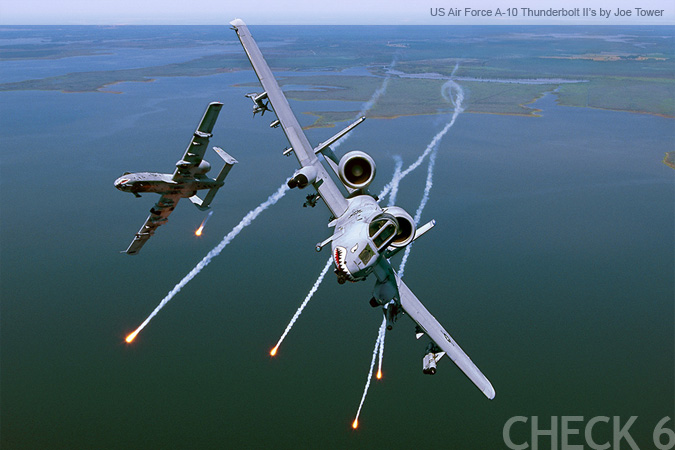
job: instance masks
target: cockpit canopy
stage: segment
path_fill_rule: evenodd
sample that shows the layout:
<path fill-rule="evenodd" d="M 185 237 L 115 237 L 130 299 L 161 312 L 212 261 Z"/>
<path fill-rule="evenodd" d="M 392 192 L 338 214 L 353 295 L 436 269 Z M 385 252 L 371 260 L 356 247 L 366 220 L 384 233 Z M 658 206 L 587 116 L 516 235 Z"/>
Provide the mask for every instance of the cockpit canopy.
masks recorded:
<path fill-rule="evenodd" d="M 399 225 L 395 217 L 387 213 L 383 213 L 373 218 L 369 225 L 369 235 L 377 249 L 381 253 L 391 242 L 397 234 Z"/>

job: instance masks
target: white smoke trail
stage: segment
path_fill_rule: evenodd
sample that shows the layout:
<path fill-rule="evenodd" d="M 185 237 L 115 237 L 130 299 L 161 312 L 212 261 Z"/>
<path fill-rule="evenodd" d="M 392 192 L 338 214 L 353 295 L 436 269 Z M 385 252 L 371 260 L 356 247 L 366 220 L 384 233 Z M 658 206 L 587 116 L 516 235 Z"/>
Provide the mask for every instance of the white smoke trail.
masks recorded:
<path fill-rule="evenodd" d="M 328 260 L 325 267 L 320 274 L 304 300 L 292 318 L 275 346 L 270 352 L 270 356 L 275 356 L 279 347 L 299 317 L 305 307 L 311 299 L 318 289 L 332 263 L 332 255 Z M 395 167 L 394 178 L 398 172 L 399 174 L 402 164 L 402 160 L 399 156 L 395 156 L 396 163 Z"/>
<path fill-rule="evenodd" d="M 438 153 L 438 146 L 436 146 L 430 155 L 428 167 L 427 177 L 425 187 L 422 198 L 419 205 L 414 218 L 415 223 L 418 225 L 421 219 L 421 215 L 428 201 L 429 197 L 429 193 L 433 185 L 433 175 L 437 153 Z"/>
<path fill-rule="evenodd" d="M 426 183 L 423 196 L 414 218 L 415 223 L 419 224 L 422 212 L 427 204 L 429 197 L 429 193 L 433 185 L 433 173 L 438 147 L 443 137 L 454 124 L 457 117 L 463 110 L 462 104 L 464 99 L 464 93 L 462 87 L 452 80 L 450 80 L 442 86 L 442 93 L 443 97 L 454 105 L 454 111 L 451 119 L 446 125 L 433 139 L 427 148 L 431 150 Z M 412 244 L 407 246 L 398 271 L 399 276 L 403 277 L 406 263 L 412 248 Z M 453 91 L 456 92 L 455 98 L 451 95 Z M 457 70 L 457 65 L 453 72 Z"/>
<path fill-rule="evenodd" d="M 415 224 L 419 224 L 422 212 L 425 207 L 429 197 L 430 190 L 433 185 L 433 173 L 438 147 L 436 146 L 431 153 L 428 167 L 427 178 L 423 196 L 414 218 Z M 406 264 L 412 247 L 412 243 L 406 247 L 406 248 L 398 270 L 399 277 L 403 277 Z"/>
<path fill-rule="evenodd" d="M 204 219 L 198 228 L 195 232 L 196 237 L 197 236 L 201 236 L 206 223 L 207 223 L 208 219 L 212 216 L 213 212 L 213 210 L 212 209 Z"/>
<path fill-rule="evenodd" d="M 386 92 L 391 76 L 389 72 L 396 64 L 398 58 L 395 56 L 388 67 L 386 75 L 380 86 L 373 94 L 369 100 L 364 103 L 360 111 L 356 114 L 355 119 L 357 119 L 365 115 L 376 103 L 382 95 Z M 333 144 L 330 149 L 334 150 L 337 149 L 352 133 L 347 134 Z"/>
<path fill-rule="evenodd" d="M 378 198 L 383 198 L 393 190 L 395 185 L 397 187 L 401 180 L 410 173 L 420 166 L 424 159 L 432 150 L 433 146 L 430 144 L 425 150 L 418 158 L 418 159 L 409 166 L 405 171 L 399 172 L 398 177 L 393 178 L 390 182 L 386 184 L 378 195 Z"/>
<path fill-rule="evenodd" d="M 449 129 L 453 126 L 458 115 L 464 110 L 462 106 L 464 95 L 463 89 L 457 83 L 452 80 L 448 80 L 441 88 L 441 93 L 444 98 L 455 106 L 451 119 L 439 133 L 435 136 L 420 156 L 407 169 L 400 173 L 398 178 L 392 179 L 382 190 L 378 195 L 379 198 L 384 198 L 402 179 L 421 165 L 423 161 L 440 142 Z M 452 95 L 452 91 L 456 91 L 456 95 L 453 99 Z"/>
<path fill-rule="evenodd" d="M 438 147 L 443 137 L 453 125 L 458 115 L 463 111 L 462 104 L 464 97 L 463 89 L 451 79 L 442 86 L 442 95 L 456 107 L 451 119 L 446 125 L 432 140 L 420 157 L 402 173 L 398 164 L 393 178 L 385 187 L 378 197 L 382 198 L 386 193 L 391 192 L 390 203 L 393 203 L 391 196 L 395 198 L 400 180 L 419 166 L 426 155 L 430 153 L 426 184 L 422 199 L 414 217 L 415 223 L 418 224 L 429 197 L 429 193 L 433 185 L 433 175 Z M 380 376 L 386 329 L 386 317 L 380 327 L 367 380 L 357 414 L 352 426 L 357 429 L 358 419 L 370 385 L 376 355 L 379 353 L 378 375 Z M 406 262 L 412 246 L 408 244 L 398 272 L 399 276 L 403 277 Z M 452 90 L 457 92 L 455 98 L 451 97 Z M 457 65 L 453 73 L 457 70 Z"/>
<path fill-rule="evenodd" d="M 385 340 L 386 334 L 386 318 L 383 318 L 383 321 L 380 327 L 381 336 L 379 349 L 378 368 L 377 378 L 380 379 L 382 378 L 382 367 L 384 347 Z"/>
<path fill-rule="evenodd" d="M 400 175 L 403 161 L 399 155 L 394 155 L 393 157 L 395 161 L 395 165 L 394 172 L 392 179 L 393 184 L 389 198 L 388 206 L 392 206 L 395 204 L 397 196 L 399 183 L 401 179 Z"/>
<path fill-rule="evenodd" d="M 459 67 L 459 62 L 457 62 L 450 76 L 451 79 L 454 78 L 455 74 Z"/>
<path fill-rule="evenodd" d="M 380 347 L 380 343 L 383 338 L 385 331 L 386 320 L 383 320 L 383 323 L 378 331 L 378 335 L 373 352 L 370 366 L 366 384 L 364 390 L 357 412 L 355 419 L 352 426 L 355 430 L 358 426 L 358 419 L 367 394 L 369 389 L 373 371 L 374 366 Z"/>
<path fill-rule="evenodd" d="M 166 295 L 155 309 L 136 330 L 127 336 L 126 340 L 129 344 L 136 336 L 165 305 L 189 282 L 205 267 L 209 264 L 214 257 L 218 256 L 227 245 L 247 226 L 261 213 L 281 199 L 289 189 L 285 181 L 274 194 L 269 196 L 267 200 L 251 211 L 224 237 L 222 241 L 207 254 L 178 284 Z"/>
<path fill-rule="evenodd" d="M 332 262 L 332 256 L 322 271 L 308 294 L 285 329 L 276 346 L 271 350 L 270 354 L 275 357 L 278 348 L 302 312 L 304 308 L 316 292 L 319 286 L 323 280 Z M 362 116 L 374 106 L 377 101 L 386 91 L 391 75 L 387 73 L 386 77 L 378 89 L 373 94 L 369 100 L 365 102 L 358 114 L 356 115 L 356 119 Z M 349 135 L 349 133 L 342 138 L 334 143 L 331 147 L 334 151 Z M 397 57 L 395 56 L 388 68 L 389 71 L 396 65 Z M 399 156 L 397 161 L 397 171 L 400 171 L 402 163 Z"/>
<path fill-rule="evenodd" d="M 332 264 L 332 257 L 329 258 L 324 268 L 317 279 L 315 283 L 298 309 L 287 326 L 282 335 L 275 346 L 270 353 L 272 357 L 275 356 L 278 349 L 281 344 L 295 323 L 305 307 L 309 301 L 313 296 L 322 282 L 325 276 Z"/>

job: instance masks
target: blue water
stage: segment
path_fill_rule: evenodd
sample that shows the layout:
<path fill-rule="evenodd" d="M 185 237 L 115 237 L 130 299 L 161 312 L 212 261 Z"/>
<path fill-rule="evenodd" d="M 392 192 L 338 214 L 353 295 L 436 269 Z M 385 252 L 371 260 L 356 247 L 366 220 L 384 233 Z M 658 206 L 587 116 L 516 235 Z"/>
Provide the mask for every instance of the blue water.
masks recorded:
<path fill-rule="evenodd" d="M 489 402 L 446 360 L 433 378 L 420 374 L 424 343 L 414 341 L 412 323 L 403 317 L 386 341 L 383 382 L 373 384 L 356 433 L 351 430 L 381 316 L 367 305 L 372 282 L 339 287 L 330 273 L 273 361 L 267 354 L 324 265 L 328 252 L 316 253 L 313 246 L 328 236 L 326 208 L 302 209 L 305 192 L 292 192 L 263 214 L 166 307 L 129 347 L 123 341 L 180 279 L 246 214 L 275 190 L 296 167 L 296 160 L 280 155 L 287 143 L 279 130 L 269 129 L 267 116 L 251 118 L 249 88 L 232 86 L 256 80 L 251 70 L 205 77 L 163 78 L 151 83 L 124 83 L 114 86 L 120 93 L 0 92 L 2 151 L 0 163 L 2 323 L 2 448 L 422 448 L 503 448 L 502 427 L 512 415 L 537 416 L 547 425 L 552 415 L 640 417 L 630 432 L 641 448 L 648 448 L 655 423 L 673 412 L 673 298 L 675 197 L 672 170 L 660 162 L 675 138 L 672 118 L 557 106 L 554 94 L 537 101 L 542 118 L 462 113 L 440 146 L 430 201 L 421 220 L 437 219 L 436 229 L 416 243 L 406 269 L 406 282 L 492 381 L 498 396 Z M 156 198 L 133 198 L 114 189 L 111 183 L 124 171 L 172 171 L 209 101 L 225 103 L 212 140 L 239 160 L 214 202 L 214 212 L 200 240 L 191 234 L 205 216 L 185 200 L 136 258 L 122 254 Z M 409 165 L 451 117 L 441 115 L 365 121 L 339 150 L 366 149 L 379 164 L 375 192 L 390 179 L 396 153 Z M 402 182 L 398 204 L 412 212 L 418 206 L 427 173 L 425 164 Z M 314 121 L 302 111 L 329 108 L 332 102 L 291 102 L 304 126 Z M 336 129 L 311 129 L 307 135 L 315 144 L 335 133 Z M 513 442 L 527 441 L 526 427 L 514 427 Z"/>

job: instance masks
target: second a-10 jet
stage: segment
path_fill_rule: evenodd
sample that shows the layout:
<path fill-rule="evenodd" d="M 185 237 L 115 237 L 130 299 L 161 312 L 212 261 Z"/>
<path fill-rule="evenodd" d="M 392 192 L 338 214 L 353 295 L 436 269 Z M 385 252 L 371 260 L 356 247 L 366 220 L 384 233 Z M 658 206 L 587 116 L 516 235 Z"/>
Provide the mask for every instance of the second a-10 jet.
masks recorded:
<path fill-rule="evenodd" d="M 308 203 L 313 207 L 320 197 L 333 215 L 328 226 L 334 229 L 332 236 L 317 245 L 317 251 L 330 243 L 338 283 L 363 281 L 373 274 L 376 280 L 370 305 L 382 307 L 389 330 L 399 316 L 405 313 L 417 324 L 418 339 L 424 333 L 431 339 L 423 359 L 423 373 L 433 374 L 436 370 L 436 362 L 446 353 L 467 377 L 490 399 L 494 398 L 495 390 L 489 381 L 435 318 L 428 311 L 392 268 L 389 259 L 433 227 L 434 221 L 418 228 L 410 215 L 400 207 L 380 207 L 376 198 L 366 191 L 375 174 L 375 163 L 369 155 L 360 151 L 350 151 L 338 160 L 330 146 L 361 122 L 362 118 L 315 148 L 311 146 L 292 111 L 288 102 L 243 20 L 237 19 L 231 23 L 263 88 L 263 93 L 246 95 L 254 102 L 254 113 L 272 110 L 278 118 L 270 125 L 275 128 L 281 126 L 291 146 L 283 154 L 295 154 L 301 167 L 288 182 L 289 187 L 301 189 L 311 185 L 318 193 L 307 196 Z M 335 173 L 347 191 L 345 196 L 326 169 L 317 155 L 322 155 L 325 162 Z"/>
<path fill-rule="evenodd" d="M 182 158 L 176 164 L 176 168 L 173 174 L 151 173 L 153 172 L 125 173 L 114 182 L 115 187 L 121 191 L 133 193 L 137 197 L 146 192 L 157 193 L 161 195 L 160 200 L 150 209 L 150 214 L 141 228 L 136 234 L 125 253 L 132 255 L 137 254 L 145 243 L 155 232 L 156 228 L 166 223 L 170 215 L 181 198 L 189 198 L 199 209 L 204 210 L 208 209 L 219 188 L 223 186 L 225 178 L 233 165 L 237 163 L 234 158 L 218 147 L 213 147 L 214 151 L 223 159 L 225 164 L 215 179 L 210 178 L 206 174 L 211 169 L 211 165 L 203 159 L 216 121 L 223 104 L 219 102 L 212 102 L 208 106 Z M 209 190 L 203 200 L 197 194 L 197 190 Z"/>

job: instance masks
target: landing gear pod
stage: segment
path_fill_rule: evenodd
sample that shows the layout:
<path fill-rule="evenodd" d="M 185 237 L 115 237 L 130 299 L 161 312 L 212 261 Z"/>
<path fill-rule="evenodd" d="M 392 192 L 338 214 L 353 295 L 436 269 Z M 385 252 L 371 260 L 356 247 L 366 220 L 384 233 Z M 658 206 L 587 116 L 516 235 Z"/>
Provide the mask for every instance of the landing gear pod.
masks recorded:
<path fill-rule="evenodd" d="M 376 166 L 374 160 L 367 154 L 361 151 L 352 151 L 345 154 L 341 159 L 339 164 L 338 173 L 341 181 L 348 187 L 352 189 L 365 189 L 371 182 L 374 178 L 376 170 Z"/>
<path fill-rule="evenodd" d="M 394 206 L 392 207 L 383 208 L 385 212 L 394 216 L 398 224 L 397 234 L 396 235 L 389 245 L 396 248 L 401 248 L 406 246 L 412 242 L 415 236 L 416 230 L 416 226 L 412 217 L 403 209 L 399 207 Z"/>
<path fill-rule="evenodd" d="M 293 178 L 290 179 L 287 184 L 288 184 L 289 188 L 293 188 L 297 187 L 301 189 L 305 188 L 316 180 L 317 171 L 315 167 L 311 166 L 305 166 L 294 174 Z"/>

